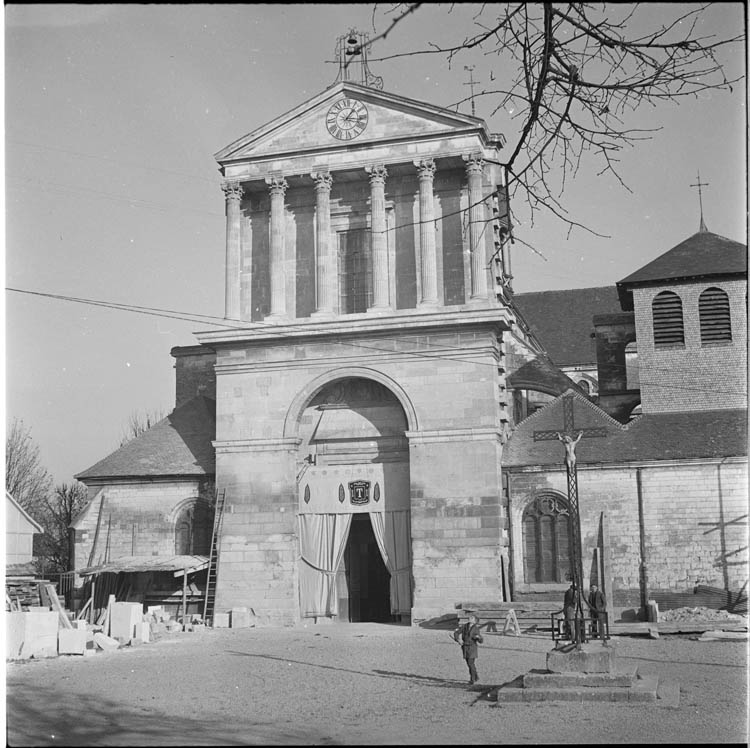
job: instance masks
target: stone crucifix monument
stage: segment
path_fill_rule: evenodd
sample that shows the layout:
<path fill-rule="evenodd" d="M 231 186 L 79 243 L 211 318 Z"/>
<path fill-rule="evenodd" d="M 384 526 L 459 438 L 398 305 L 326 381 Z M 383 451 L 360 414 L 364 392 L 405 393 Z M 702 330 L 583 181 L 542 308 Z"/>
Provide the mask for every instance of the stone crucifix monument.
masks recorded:
<path fill-rule="evenodd" d="M 574 404 L 575 398 L 573 394 L 565 394 L 562 401 L 563 409 L 563 431 L 534 431 L 533 435 L 534 441 L 540 441 L 556 439 L 562 442 L 565 448 L 565 461 L 567 476 L 567 486 L 569 510 L 568 523 L 569 546 L 571 550 L 571 562 L 570 576 L 575 585 L 576 594 L 575 606 L 574 629 L 571 635 L 578 649 L 586 639 L 585 633 L 582 596 L 583 578 L 582 544 L 579 511 L 577 473 L 575 448 L 580 440 L 587 437 L 606 437 L 607 431 L 604 427 L 576 429 L 574 421 Z"/>

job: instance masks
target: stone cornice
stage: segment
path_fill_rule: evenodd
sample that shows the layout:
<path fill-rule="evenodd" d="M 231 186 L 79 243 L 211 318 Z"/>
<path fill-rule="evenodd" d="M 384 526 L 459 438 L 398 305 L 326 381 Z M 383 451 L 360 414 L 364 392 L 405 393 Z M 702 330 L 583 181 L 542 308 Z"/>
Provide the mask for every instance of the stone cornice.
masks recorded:
<path fill-rule="evenodd" d="M 195 335 L 202 345 L 235 344 L 239 342 L 264 343 L 284 340 L 299 343 L 321 338 L 346 336 L 351 339 L 375 333 L 380 337 L 389 333 L 396 334 L 400 337 L 410 333 L 419 333 L 434 329 L 443 332 L 465 329 L 472 326 L 495 327 L 498 332 L 510 329 L 516 318 L 507 308 L 488 300 L 486 307 L 476 304 L 446 307 L 428 312 L 418 309 L 401 310 L 391 315 L 380 315 L 374 317 L 365 313 L 329 319 L 303 318 L 287 323 L 248 323 L 248 327 L 225 330 L 197 331 Z"/>
<path fill-rule="evenodd" d="M 272 451 L 277 452 L 292 451 L 297 450 L 302 440 L 297 437 L 290 437 L 287 438 L 249 439 L 225 441 L 213 441 L 212 444 L 216 450 L 217 454 L 244 452 L 265 452 Z"/>
<path fill-rule="evenodd" d="M 578 461 L 576 466 L 579 473 L 601 470 L 631 470 L 640 468 L 649 469 L 656 469 L 668 467 L 685 467 L 709 465 L 747 465 L 748 459 L 745 455 L 727 458 L 719 458 L 715 457 L 660 460 L 640 460 L 617 462 L 607 462 L 587 464 Z M 552 464 L 524 466 L 502 466 L 502 470 L 510 474 L 551 472 L 565 474 L 566 469 L 562 459 L 559 467 Z"/>
<path fill-rule="evenodd" d="M 482 441 L 491 440 L 502 441 L 502 434 L 501 429 L 494 427 L 483 427 L 481 428 L 451 429 L 424 431 L 408 431 L 404 434 L 409 440 L 410 445 L 441 442 L 474 441 Z"/>

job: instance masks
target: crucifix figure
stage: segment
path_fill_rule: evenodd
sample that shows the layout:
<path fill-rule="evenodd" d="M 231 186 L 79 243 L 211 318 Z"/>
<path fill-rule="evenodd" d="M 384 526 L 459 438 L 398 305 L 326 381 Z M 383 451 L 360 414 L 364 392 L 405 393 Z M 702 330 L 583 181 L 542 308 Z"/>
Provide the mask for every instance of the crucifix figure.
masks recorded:
<path fill-rule="evenodd" d="M 583 435 L 583 431 L 580 431 L 577 438 L 574 440 L 571 435 L 557 432 L 557 437 L 564 445 L 566 452 L 565 459 L 566 467 L 569 469 L 574 469 L 576 464 L 575 448 Z"/>
<path fill-rule="evenodd" d="M 575 613 L 573 639 L 578 650 L 585 639 L 585 632 L 583 624 L 583 606 L 581 592 L 583 585 L 582 545 L 578 504 L 577 470 L 575 448 L 582 438 L 607 436 L 606 428 L 590 428 L 576 429 L 574 422 L 574 410 L 575 396 L 569 392 L 562 397 L 563 411 L 563 431 L 534 431 L 533 436 L 535 441 L 551 440 L 555 439 L 561 441 L 565 448 L 565 460 L 567 479 L 569 511 L 568 520 L 568 528 L 571 552 L 571 580 L 575 585 Z"/>

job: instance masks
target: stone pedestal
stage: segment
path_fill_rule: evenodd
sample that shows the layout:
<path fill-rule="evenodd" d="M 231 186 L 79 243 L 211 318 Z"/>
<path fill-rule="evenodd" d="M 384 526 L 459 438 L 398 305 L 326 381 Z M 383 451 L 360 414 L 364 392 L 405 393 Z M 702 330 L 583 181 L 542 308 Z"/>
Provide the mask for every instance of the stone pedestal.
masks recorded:
<path fill-rule="evenodd" d="M 488 696 L 500 702 L 582 701 L 600 701 L 655 702 L 659 699 L 675 707 L 675 699 L 679 699 L 679 689 L 673 684 L 660 684 L 657 676 L 640 676 L 636 666 L 623 666 L 618 663 L 615 644 L 599 641 L 583 643 L 580 649 L 572 648 L 550 650 L 547 654 L 547 671 L 532 671 L 510 683 L 493 690 Z"/>

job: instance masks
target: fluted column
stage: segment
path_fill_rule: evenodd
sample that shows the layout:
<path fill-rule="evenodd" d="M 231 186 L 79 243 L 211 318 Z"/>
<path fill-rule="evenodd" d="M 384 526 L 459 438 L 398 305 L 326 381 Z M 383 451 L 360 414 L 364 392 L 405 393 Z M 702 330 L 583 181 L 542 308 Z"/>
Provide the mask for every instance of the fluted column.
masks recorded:
<path fill-rule="evenodd" d="M 385 199 L 385 180 L 387 176 L 386 166 L 380 164 L 365 167 L 370 176 L 371 194 L 371 240 L 373 268 L 372 272 L 373 286 L 373 304 L 367 311 L 382 311 L 390 308 L 389 297 L 388 255 L 387 246 Z"/>
<path fill-rule="evenodd" d="M 269 186 L 271 204 L 270 209 L 270 232 L 271 236 L 270 261 L 271 305 L 270 316 L 286 316 L 286 310 L 284 262 L 285 244 L 285 231 L 284 198 L 288 184 L 282 176 L 271 176 L 264 179 Z"/>
<path fill-rule="evenodd" d="M 433 181 L 436 168 L 433 159 L 413 161 L 418 170 L 419 182 L 420 257 L 421 283 L 421 296 L 419 302 L 420 306 L 435 306 L 438 302 L 436 249 L 435 242 Z"/>
<path fill-rule="evenodd" d="M 469 221 L 469 236 L 471 259 L 471 300 L 483 300 L 487 298 L 487 281 L 486 254 L 483 241 L 483 231 L 485 224 L 485 209 L 482 201 L 482 177 L 484 161 L 480 154 L 470 154 L 463 157 L 466 162 L 466 168 L 468 181 Z"/>
<path fill-rule="evenodd" d="M 317 172 L 310 175 L 315 180 L 316 203 L 316 238 L 317 252 L 315 260 L 316 270 L 316 309 L 315 314 L 319 316 L 327 316 L 334 314 L 334 305 L 333 282 L 335 278 L 334 256 L 331 247 L 330 224 L 330 195 L 332 184 L 332 176 L 326 172 Z"/>
<path fill-rule="evenodd" d="M 240 206 L 243 190 L 239 182 L 227 180 L 221 186 L 225 194 L 226 204 L 226 248 L 225 271 L 225 318 L 240 320 L 241 248 L 241 230 L 240 223 L 241 219 Z"/>

